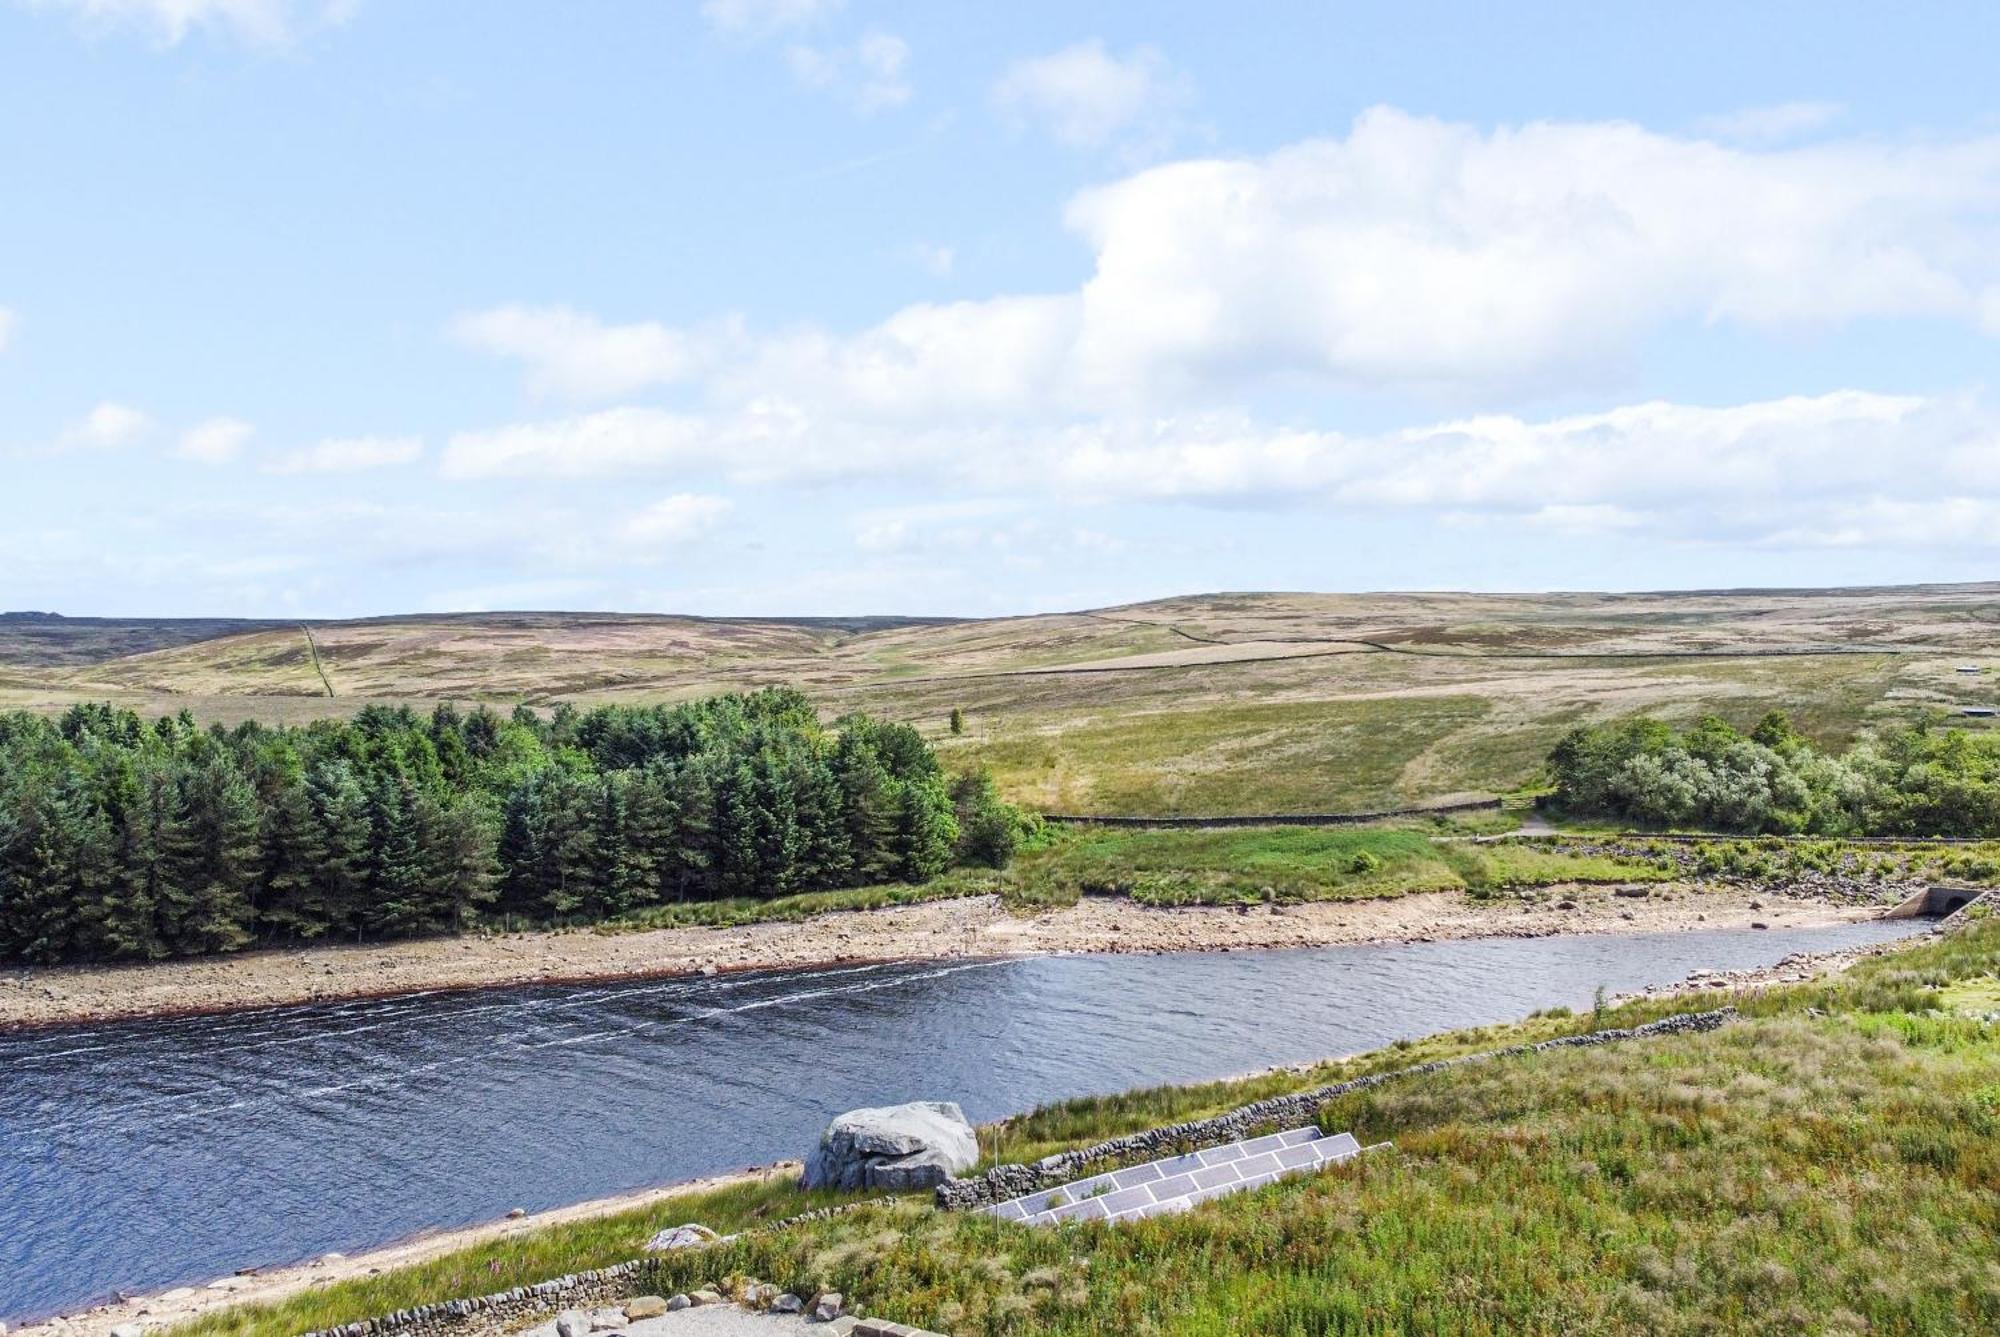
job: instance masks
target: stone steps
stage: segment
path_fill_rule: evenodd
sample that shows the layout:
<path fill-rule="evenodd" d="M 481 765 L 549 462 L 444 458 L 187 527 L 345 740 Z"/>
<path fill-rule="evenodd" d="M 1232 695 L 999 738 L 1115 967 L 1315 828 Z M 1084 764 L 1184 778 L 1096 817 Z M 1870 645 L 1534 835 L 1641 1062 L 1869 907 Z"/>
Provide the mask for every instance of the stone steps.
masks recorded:
<path fill-rule="evenodd" d="M 1268 1184 L 1286 1176 L 1301 1174 L 1351 1159 L 1364 1150 L 1350 1132 L 1324 1136 L 1316 1127 L 1306 1126 L 1151 1161 L 1100 1174 L 979 1209 L 1002 1219 L 1034 1225 L 1087 1220 L 1123 1221 L 1187 1210 L 1203 1201 Z"/>

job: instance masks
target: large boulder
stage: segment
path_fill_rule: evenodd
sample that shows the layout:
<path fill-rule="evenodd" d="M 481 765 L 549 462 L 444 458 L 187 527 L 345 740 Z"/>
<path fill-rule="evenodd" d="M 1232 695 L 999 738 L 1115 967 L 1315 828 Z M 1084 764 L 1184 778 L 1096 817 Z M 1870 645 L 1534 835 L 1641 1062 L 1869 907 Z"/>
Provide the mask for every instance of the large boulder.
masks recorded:
<path fill-rule="evenodd" d="M 958 1104 L 947 1102 L 912 1102 L 894 1106 L 853 1110 L 834 1118 L 806 1163 L 803 1182 L 806 1188 L 875 1189 L 896 1192 L 929 1189 L 955 1174 L 972 1168 L 979 1158 L 975 1134 Z"/>

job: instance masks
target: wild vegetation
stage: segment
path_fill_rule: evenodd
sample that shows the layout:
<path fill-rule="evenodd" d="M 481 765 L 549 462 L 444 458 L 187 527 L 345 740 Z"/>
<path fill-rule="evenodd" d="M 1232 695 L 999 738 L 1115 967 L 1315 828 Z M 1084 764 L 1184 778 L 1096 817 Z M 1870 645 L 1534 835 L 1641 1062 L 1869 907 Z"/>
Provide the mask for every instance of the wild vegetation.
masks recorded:
<path fill-rule="evenodd" d="M 397 937 L 464 930 L 495 918 L 536 924 L 594 922 L 659 906 L 931 879 L 955 863 L 1004 866 L 1020 834 L 1020 819 L 979 775 L 948 776 L 915 730 L 854 715 L 828 729 L 799 692 L 773 689 L 676 706 L 513 711 L 365 707 L 352 718 L 291 727 L 200 728 L 187 713 L 151 720 L 105 705 L 76 706 L 54 719 L 22 712 L 0 716 L 0 960 L 142 959 L 234 951 L 252 944 Z"/>
<path fill-rule="evenodd" d="M 1746 730 L 1767 710 L 1784 709 L 1817 749 L 1838 753 L 1868 729 L 1901 729 L 1930 711 L 1995 705 L 1992 630 L 2000 615 L 2000 586 L 1970 585 L 1861 590 L 1607 595 L 1335 594 L 1275 593 L 1205 595 L 1080 613 L 963 621 L 705 619 L 656 615 L 513 613 L 417 616 L 311 624 L 325 683 L 300 627 L 20 622 L 32 644 L 0 626 L 0 704 L 56 713 L 79 701 L 108 700 L 153 716 L 191 708 L 200 720 L 300 723 L 377 704 L 487 703 L 504 715 L 518 703 L 654 704 L 782 683 L 805 689 L 830 718 L 857 712 L 914 724 L 952 770 L 989 769 L 1004 799 L 1036 811 L 1115 815 L 1366 811 L 1513 790 L 1538 778 L 1550 748 L 1572 727 L 1644 714 L 1682 725 L 1711 712 Z"/>
<path fill-rule="evenodd" d="M 1653 827 L 1796 834 L 1984 837 L 2000 834 L 2000 737 L 1922 722 L 1910 728 L 1867 734 L 1837 757 L 1819 750 L 1799 733 L 1786 715 L 1773 711 L 1746 736 L 1718 716 L 1705 716 L 1683 731 L 1650 717 L 1573 730 L 1561 740 L 1548 758 L 1556 805 L 1566 812 Z"/>
<path fill-rule="evenodd" d="M 1645 999 L 1578 1015 L 1561 1008 L 1512 1025 L 1456 1032 L 1299 1072 L 1064 1102 L 981 1131 L 985 1156 L 1017 1160 L 1351 1076 L 1733 1002 L 1742 1018 L 1710 1034 L 1523 1056 L 1406 1078 L 1330 1103 L 1320 1121 L 1396 1145 L 1345 1166 L 1141 1224 L 1030 1229 L 904 1200 L 661 1260 L 648 1286 L 662 1292 L 749 1275 L 801 1292 L 837 1288 L 862 1308 L 953 1333 L 1315 1334 L 1395 1331 L 1668 1333 L 1841 1331 L 1955 1334 L 2000 1326 L 2000 1032 L 1989 1018 L 2000 964 L 2000 919 L 1987 916 L 1954 933 L 1860 963 L 1845 975 L 1749 995 Z M 265 1337 L 631 1257 L 649 1230 L 692 1218 L 729 1230 L 787 1213 L 784 1191 L 766 1183 L 540 1233 L 410 1270 L 317 1290 L 278 1305 L 222 1312 L 183 1329 L 192 1337 Z"/>

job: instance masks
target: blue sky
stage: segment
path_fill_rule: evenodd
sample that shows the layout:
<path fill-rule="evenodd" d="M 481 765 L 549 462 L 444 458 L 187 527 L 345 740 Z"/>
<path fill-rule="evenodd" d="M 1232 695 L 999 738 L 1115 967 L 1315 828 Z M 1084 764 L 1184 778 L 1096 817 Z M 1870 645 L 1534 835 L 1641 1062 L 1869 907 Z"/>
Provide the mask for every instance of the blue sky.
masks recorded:
<path fill-rule="evenodd" d="M 720 613 L 1014 612 L 1090 606 L 1201 589 L 1638 588 L 1985 579 L 2000 548 L 2000 415 L 1990 383 L 2000 342 L 2000 111 L 1990 80 L 2000 15 L 1991 5 L 954 5 L 815 0 L 544 4 L 459 0 L 0 0 L 0 450 L 9 484 L 0 544 L 0 606 L 111 614 L 347 615 L 446 608 L 563 607 Z"/>

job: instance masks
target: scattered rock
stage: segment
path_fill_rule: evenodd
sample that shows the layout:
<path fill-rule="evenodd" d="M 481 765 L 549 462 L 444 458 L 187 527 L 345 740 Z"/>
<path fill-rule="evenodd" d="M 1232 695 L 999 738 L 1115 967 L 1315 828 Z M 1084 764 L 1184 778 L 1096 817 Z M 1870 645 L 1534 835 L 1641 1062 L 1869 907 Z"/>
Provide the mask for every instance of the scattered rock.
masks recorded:
<path fill-rule="evenodd" d="M 1768 930 L 1770 926 L 1768 923 L 1761 921 L 1753 921 L 1750 926 L 1754 930 Z"/>
<path fill-rule="evenodd" d="M 568 1310 L 558 1313 L 556 1320 L 557 1337 L 588 1337 L 592 1330 L 591 1315 L 579 1310 Z"/>
<path fill-rule="evenodd" d="M 649 1295 L 637 1297 L 626 1302 L 624 1309 L 624 1316 L 629 1322 L 656 1317 L 677 1307 L 672 1301 L 656 1296 Z M 685 1296 L 677 1296 L 673 1299 L 683 1301 L 678 1307 L 682 1308 L 686 1307 Z"/>
<path fill-rule="evenodd" d="M 771 1302 L 770 1308 L 773 1313 L 788 1314 L 802 1313 L 805 1307 L 803 1300 L 798 1295 L 787 1292 L 779 1295 Z"/>
<path fill-rule="evenodd" d="M 1643 886 L 1620 886 L 1613 889 L 1614 897 L 1631 898 L 1646 898 L 1650 896 L 1650 890 Z"/>
<path fill-rule="evenodd" d="M 953 1175 L 971 1169 L 978 1159 L 976 1136 L 958 1104 L 947 1102 L 911 1102 L 897 1106 L 857 1109 L 832 1120 L 805 1166 L 803 1182 L 806 1188 L 877 1189 L 895 1192 L 934 1187 Z"/>
<path fill-rule="evenodd" d="M 698 1307 L 716 1305 L 727 1303 L 726 1298 L 716 1290 L 709 1288 L 703 1288 L 692 1293 L 688 1296 L 691 1306 Z"/>
<path fill-rule="evenodd" d="M 1572 911 L 1577 909 L 1577 903 L 1573 900 L 1565 899 L 1557 902 L 1555 908 L 1565 911 Z"/>
<path fill-rule="evenodd" d="M 1748 903 L 1748 908 L 1752 910 L 1760 910 L 1764 908 L 1764 903 L 1758 899 L 1751 899 Z"/>
<path fill-rule="evenodd" d="M 526 1210 L 519 1207 L 508 1210 L 507 1219 L 516 1220 L 525 1218 L 527 1214 Z"/>
<path fill-rule="evenodd" d="M 689 1308 L 692 1302 L 686 1293 L 677 1293 L 666 1301 L 666 1308 L 668 1312 L 677 1312 Z"/>
<path fill-rule="evenodd" d="M 824 1292 L 814 1297 L 811 1306 L 811 1316 L 815 1321 L 828 1322 L 841 1316 L 844 1304 L 844 1298 L 841 1292 Z"/>
<path fill-rule="evenodd" d="M 591 1312 L 590 1325 L 593 1332 L 613 1331 L 624 1328 L 629 1320 L 626 1312 L 616 1309 L 602 1309 Z"/>
<path fill-rule="evenodd" d="M 715 1231 L 697 1223 L 687 1223 L 674 1227 L 663 1229 L 648 1240 L 643 1247 L 646 1252 L 660 1252 L 702 1247 L 714 1242 L 720 1238 Z"/>

